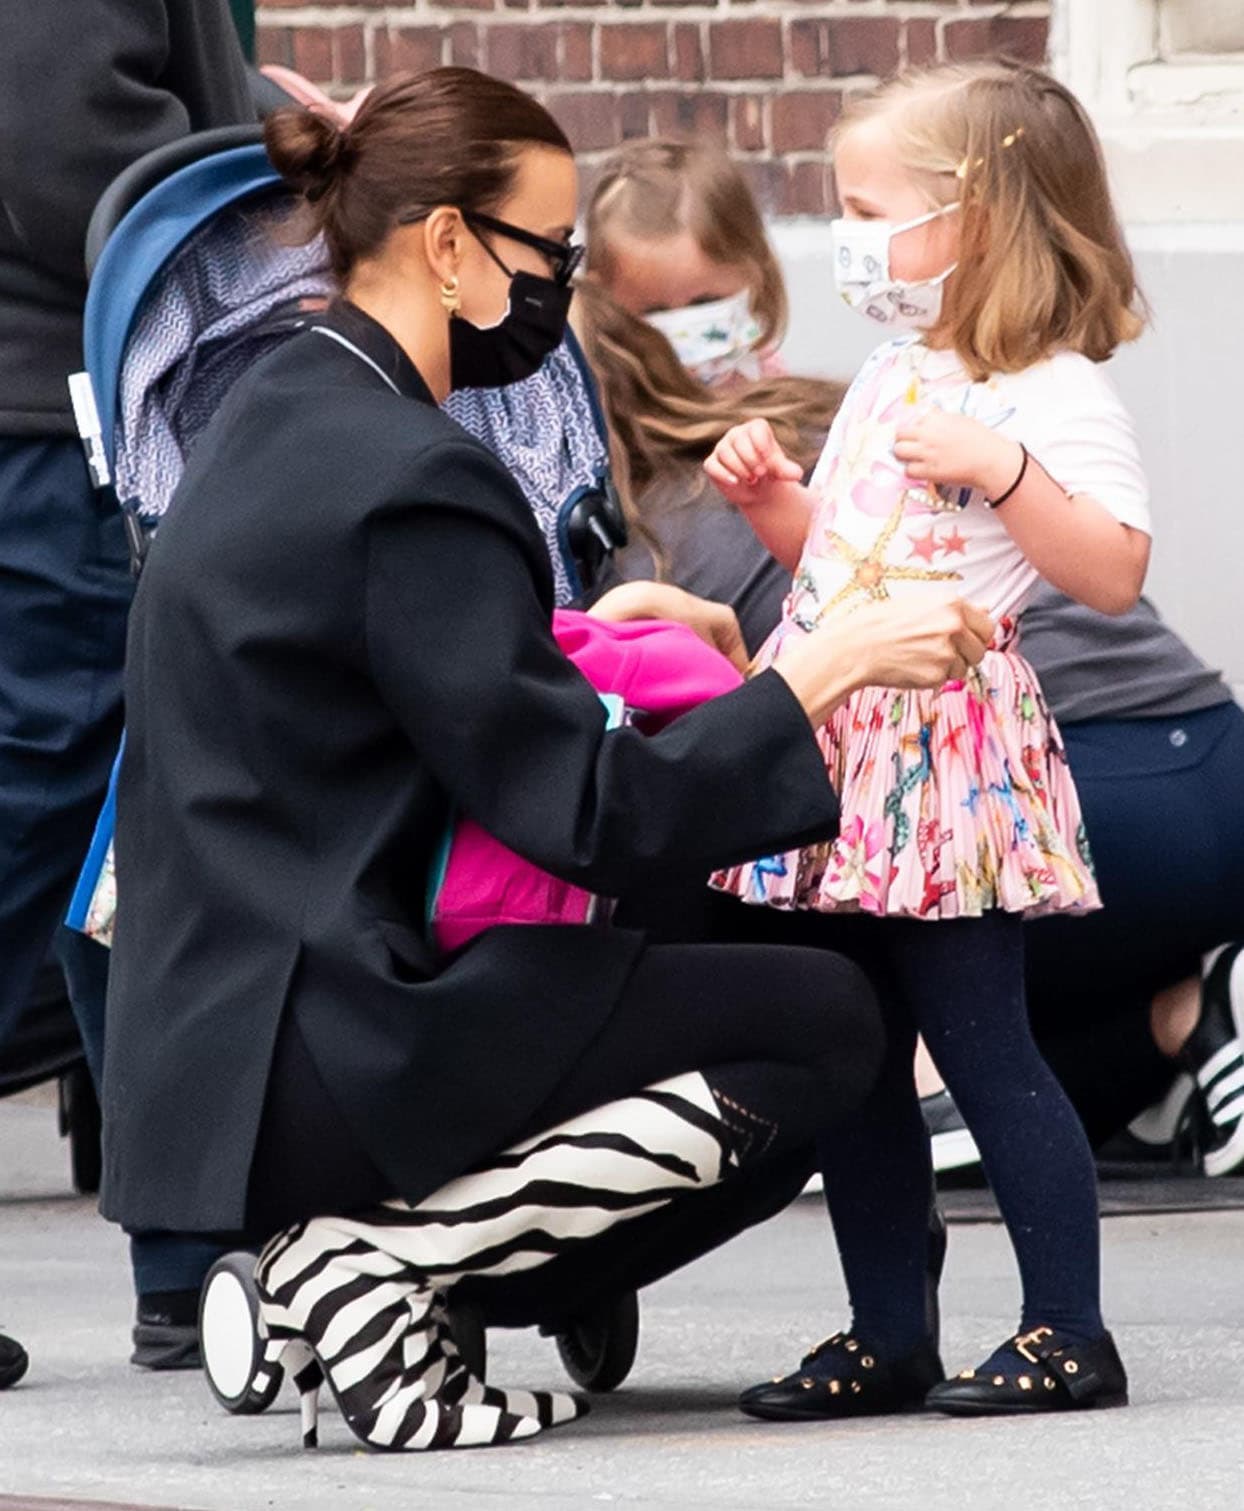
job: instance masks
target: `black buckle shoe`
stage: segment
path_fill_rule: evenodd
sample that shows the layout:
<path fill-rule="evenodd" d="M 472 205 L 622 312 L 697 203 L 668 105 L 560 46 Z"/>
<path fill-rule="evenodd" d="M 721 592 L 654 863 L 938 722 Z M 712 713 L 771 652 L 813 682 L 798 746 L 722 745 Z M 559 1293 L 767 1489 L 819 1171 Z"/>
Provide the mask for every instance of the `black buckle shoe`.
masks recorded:
<path fill-rule="evenodd" d="M 927 1342 L 902 1359 L 888 1360 L 872 1352 L 866 1343 L 848 1334 L 836 1333 L 803 1358 L 799 1371 L 749 1388 L 740 1396 L 739 1405 L 746 1414 L 768 1420 L 820 1420 L 893 1413 L 920 1407 L 933 1384 L 944 1379 L 944 1370 L 936 1351 Z"/>
<path fill-rule="evenodd" d="M 1044 1325 L 1011 1339 L 1008 1346 L 1015 1356 L 1015 1370 L 965 1370 L 954 1378 L 933 1386 L 926 1400 L 927 1408 L 952 1415 L 975 1416 L 1113 1408 L 1128 1404 L 1128 1384 L 1125 1370 L 1110 1333 L 1088 1344 L 1073 1341 Z"/>

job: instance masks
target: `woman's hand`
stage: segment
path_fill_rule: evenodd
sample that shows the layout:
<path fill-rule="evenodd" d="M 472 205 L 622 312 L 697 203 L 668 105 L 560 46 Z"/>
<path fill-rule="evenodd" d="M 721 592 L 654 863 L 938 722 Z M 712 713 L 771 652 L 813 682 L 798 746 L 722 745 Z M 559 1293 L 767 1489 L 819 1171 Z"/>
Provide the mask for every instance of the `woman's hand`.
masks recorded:
<path fill-rule="evenodd" d="M 766 502 L 775 484 L 799 484 L 802 478 L 802 468 L 782 450 L 768 421 L 755 419 L 732 427 L 722 438 L 704 464 L 704 471 L 727 500 L 738 507 L 744 509 Z"/>
<path fill-rule="evenodd" d="M 799 699 L 813 725 L 819 727 L 852 691 L 867 685 L 899 688 L 934 688 L 961 677 L 981 659 L 993 635 L 994 622 L 982 608 L 957 600 L 930 603 L 926 600 L 906 599 L 867 604 L 847 613 L 829 617 L 809 635 L 788 637 L 774 664 Z"/>
<path fill-rule="evenodd" d="M 950 414 L 934 407 L 897 429 L 894 456 L 905 465 L 909 478 L 932 484 L 951 484 L 979 489 L 989 498 L 999 497 L 1012 484 L 1024 460 L 1020 442 L 1004 437 L 977 420 L 964 415 Z"/>
<path fill-rule="evenodd" d="M 730 606 L 698 597 L 674 585 L 649 581 L 636 581 L 622 584 L 606 592 L 588 612 L 594 617 L 613 622 L 643 619 L 661 619 L 684 624 L 733 663 L 740 672 L 746 671 L 748 661 L 747 651 L 735 611 Z"/>

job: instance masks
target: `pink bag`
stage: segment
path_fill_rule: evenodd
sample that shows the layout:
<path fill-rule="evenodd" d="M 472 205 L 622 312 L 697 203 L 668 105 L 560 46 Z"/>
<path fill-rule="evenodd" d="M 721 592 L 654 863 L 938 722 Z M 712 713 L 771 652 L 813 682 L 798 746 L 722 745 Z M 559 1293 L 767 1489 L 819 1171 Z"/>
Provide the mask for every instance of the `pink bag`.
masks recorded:
<path fill-rule="evenodd" d="M 607 728 L 633 722 L 653 733 L 692 707 L 740 685 L 742 678 L 732 664 L 685 626 L 661 621 L 604 622 L 579 611 L 557 610 L 553 619 L 554 635 L 565 654 L 600 692 L 607 711 Z M 442 952 L 454 952 L 485 929 L 500 924 L 584 924 L 601 918 L 600 900 L 587 891 L 550 875 L 513 852 L 468 818 L 452 822 L 429 883 L 428 924 L 435 943 Z"/>

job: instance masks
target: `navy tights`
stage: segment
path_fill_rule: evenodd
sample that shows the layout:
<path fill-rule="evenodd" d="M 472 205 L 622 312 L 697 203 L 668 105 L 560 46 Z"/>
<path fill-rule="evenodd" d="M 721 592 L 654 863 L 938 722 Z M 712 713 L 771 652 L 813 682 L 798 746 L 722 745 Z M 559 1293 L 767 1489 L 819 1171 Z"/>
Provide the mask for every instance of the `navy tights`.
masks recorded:
<path fill-rule="evenodd" d="M 825 1189 L 854 1312 L 853 1329 L 879 1350 L 905 1354 L 925 1336 L 925 1277 L 931 1156 L 911 1072 L 915 1040 L 920 1033 L 977 1143 L 1018 1260 L 1023 1292 L 1021 1330 L 1047 1324 L 1086 1342 L 1101 1335 L 1099 1232 L 1095 1171 L 1088 1142 L 1071 1104 L 1037 1049 L 1030 1032 L 1024 997 L 1023 924 L 1017 916 L 994 912 L 977 919 L 946 921 L 835 919 L 835 926 L 848 925 L 835 943 L 869 972 L 887 1013 L 888 1050 L 879 1081 L 862 1109 L 823 1138 L 821 1152 Z"/>

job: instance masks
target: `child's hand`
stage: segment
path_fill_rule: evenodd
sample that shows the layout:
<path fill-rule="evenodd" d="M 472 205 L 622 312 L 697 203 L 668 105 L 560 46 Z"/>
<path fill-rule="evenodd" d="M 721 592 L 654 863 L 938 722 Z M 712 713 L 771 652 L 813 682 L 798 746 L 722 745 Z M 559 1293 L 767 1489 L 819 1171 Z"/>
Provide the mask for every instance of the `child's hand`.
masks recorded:
<path fill-rule="evenodd" d="M 800 483 L 803 471 L 798 463 L 787 456 L 778 444 L 768 420 L 755 419 L 730 428 L 704 464 L 704 471 L 730 503 L 744 507 L 763 502 L 774 484 Z"/>
<path fill-rule="evenodd" d="M 910 479 L 933 484 L 951 484 L 979 489 L 989 497 L 999 496 L 1011 485 L 1024 459 L 1019 443 L 998 434 L 976 419 L 931 408 L 919 417 L 897 427 L 894 457 L 905 464 Z"/>

